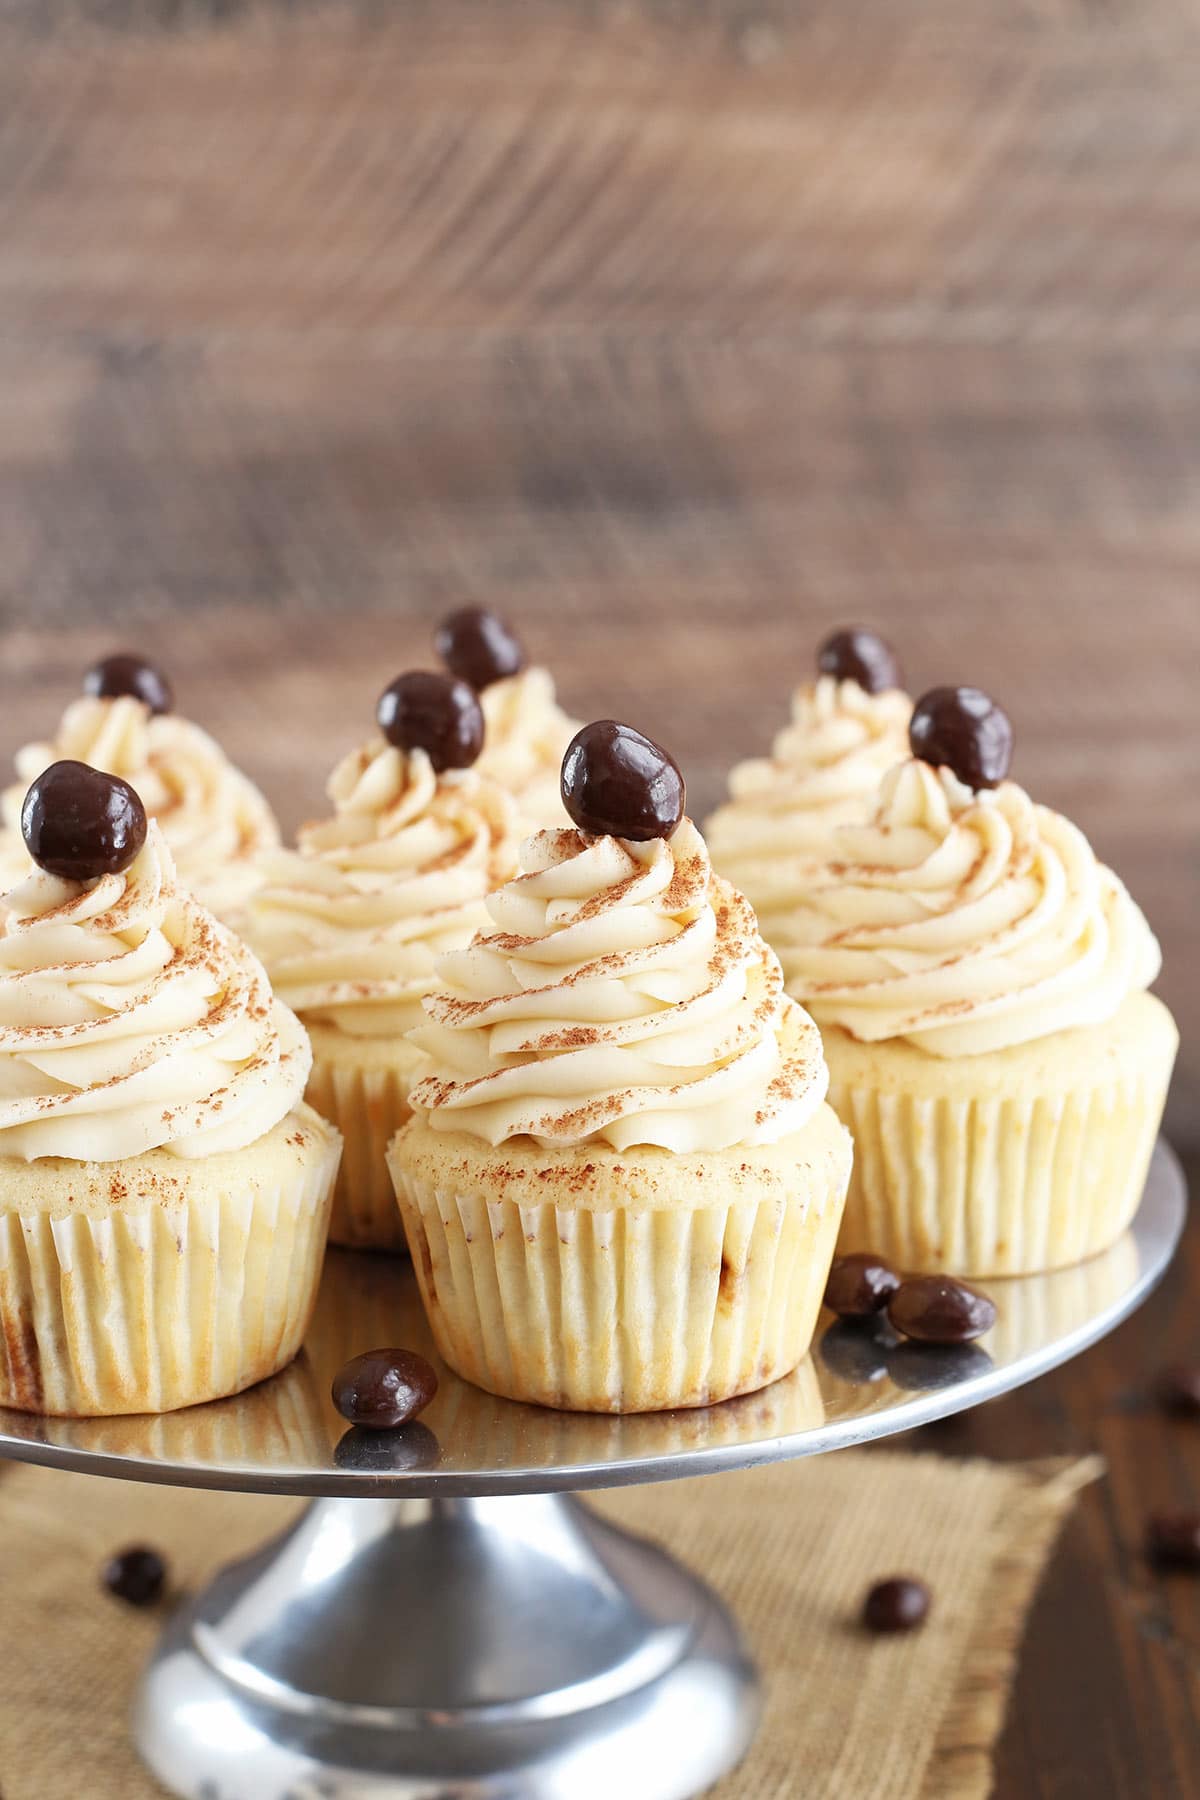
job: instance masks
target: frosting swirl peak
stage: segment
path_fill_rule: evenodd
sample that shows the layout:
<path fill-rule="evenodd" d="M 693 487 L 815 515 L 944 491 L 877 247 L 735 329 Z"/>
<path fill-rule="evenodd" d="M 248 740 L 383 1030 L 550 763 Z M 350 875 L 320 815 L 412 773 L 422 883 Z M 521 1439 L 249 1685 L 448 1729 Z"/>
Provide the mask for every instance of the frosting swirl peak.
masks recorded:
<path fill-rule="evenodd" d="M 245 1147 L 271 1130 L 302 1097 L 312 1054 L 299 1022 L 273 998 L 264 970 L 248 949 L 179 887 L 162 831 L 152 823 L 143 849 L 126 872 L 77 883 L 35 870 L 0 902 L 0 1154 L 31 1160 L 52 1155 L 97 1162 L 117 1161 L 157 1147 L 187 1159 Z"/>
<path fill-rule="evenodd" d="M 263 884 L 250 903 L 246 929 L 269 970 L 278 994 L 307 1020 L 330 1023 L 353 1035 L 401 1035 L 421 1020 L 421 998 L 434 984 L 434 963 L 439 952 L 466 942 L 487 918 L 484 896 L 516 867 L 516 815 L 510 797 L 472 768 L 436 774 L 425 751 L 404 752 L 379 739 L 348 755 L 334 770 L 327 788 L 335 809 L 332 818 L 302 829 L 296 851 L 275 851 L 262 860 Z"/>
<path fill-rule="evenodd" d="M 861 818 L 868 812 L 885 772 L 908 755 L 907 729 L 913 706 L 907 694 L 897 688 L 869 694 L 856 680 L 823 675 L 812 685 L 799 689 L 793 697 L 791 722 L 776 737 L 770 758 L 751 759 L 733 768 L 729 779 L 730 799 L 708 820 L 707 833 L 715 864 L 749 895 L 762 919 L 782 882 L 781 899 L 792 889 L 787 866 L 797 858 L 824 854 L 829 850 L 832 830 L 847 820 Z"/>
<path fill-rule="evenodd" d="M 14 874 L 20 857 L 20 809 L 29 784 L 56 760 L 75 760 L 127 781 L 139 792 L 148 816 L 156 818 L 170 847 L 179 878 L 204 903 L 223 915 L 237 910 L 255 884 L 254 859 L 261 850 L 278 843 L 278 829 L 266 800 L 248 778 L 232 765 L 214 739 L 196 725 L 172 713 L 154 714 L 142 700 L 129 695 L 113 698 L 88 695 L 68 706 L 53 741 L 24 746 L 15 757 L 19 781 L 3 793 L 2 810 Z"/>
<path fill-rule="evenodd" d="M 484 747 L 476 767 L 514 796 L 522 819 L 534 827 L 564 824 L 566 817 L 559 794 L 560 770 L 564 754 L 579 725 L 557 703 L 553 678 L 545 668 L 533 666 L 489 684 L 478 695 L 485 722 Z"/>
<path fill-rule="evenodd" d="M 825 1097 L 827 1075 L 816 1028 L 784 994 L 779 962 L 757 933 L 753 913 L 743 896 L 713 875 L 703 838 L 686 818 L 670 838 L 636 842 L 551 829 L 529 838 L 521 850 L 522 873 L 487 901 L 495 930 L 438 962 L 443 988 L 425 1001 L 430 1023 L 410 1034 L 435 1065 L 409 1097 L 437 1129 L 466 1131 L 493 1144 L 527 1134 L 543 1145 L 603 1142 L 618 1150 L 648 1144 L 682 1152 L 773 1142 L 801 1128 Z"/>
<path fill-rule="evenodd" d="M 885 776 L 873 818 L 838 828 L 834 856 L 807 871 L 804 892 L 775 937 L 790 992 L 805 1001 L 821 1024 L 840 1027 L 864 1042 L 903 1038 L 936 1055 L 951 1057 L 1000 1049 L 1111 1018 L 1129 993 L 1148 987 L 1160 969 L 1160 949 L 1142 913 L 1116 875 L 1096 858 L 1082 831 L 1010 782 L 975 792 L 948 771 L 909 759 Z"/>

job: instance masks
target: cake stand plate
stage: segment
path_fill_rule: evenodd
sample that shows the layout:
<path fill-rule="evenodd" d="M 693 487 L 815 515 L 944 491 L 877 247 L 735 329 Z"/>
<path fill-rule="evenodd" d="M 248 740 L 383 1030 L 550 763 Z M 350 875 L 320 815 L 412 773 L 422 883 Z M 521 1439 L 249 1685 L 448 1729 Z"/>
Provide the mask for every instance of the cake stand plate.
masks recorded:
<path fill-rule="evenodd" d="M 199 1800 L 645 1800 L 687 1800 L 736 1765 L 752 1738 L 758 1711 L 756 1676 L 731 1618 L 708 1588 L 660 1550 L 599 1519 L 569 1492 L 739 1468 L 836 1449 L 890 1435 L 994 1398 L 1080 1353 L 1134 1310 L 1167 1268 L 1183 1223 L 1187 1193 L 1177 1160 L 1160 1142 L 1134 1226 L 1107 1254 L 1056 1274 L 988 1283 L 999 1316 L 977 1345 L 945 1351 L 902 1344 L 823 1318 L 812 1356 L 790 1377 L 757 1394 L 707 1409 L 613 1419 L 560 1413 L 495 1400 L 439 1367 L 440 1392 L 421 1420 L 393 1434 L 347 1431 L 327 1398 L 333 1372 L 355 1352 L 398 1343 L 435 1357 L 407 1263 L 333 1251 L 303 1355 L 285 1373 L 236 1399 L 167 1416 L 57 1421 L 0 1411 L 0 1454 L 88 1473 L 192 1486 L 316 1497 L 290 1530 L 177 1609 L 139 1690 L 135 1729 L 141 1753 L 170 1791 Z"/>

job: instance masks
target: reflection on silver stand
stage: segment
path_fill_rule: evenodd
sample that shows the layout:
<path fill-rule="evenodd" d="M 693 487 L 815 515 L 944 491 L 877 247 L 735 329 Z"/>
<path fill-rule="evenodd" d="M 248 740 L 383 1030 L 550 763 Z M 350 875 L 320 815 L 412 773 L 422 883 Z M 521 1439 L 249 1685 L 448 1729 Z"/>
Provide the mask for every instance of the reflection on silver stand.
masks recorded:
<path fill-rule="evenodd" d="M 173 1621 L 142 1685 L 135 1723 L 139 1748 L 155 1773 L 177 1793 L 217 1800 L 326 1800 L 388 1796 L 390 1800 L 688 1800 L 734 1766 L 750 1743 L 758 1713 L 755 1677 L 730 1618 L 712 1593 L 659 1550 L 605 1523 L 570 1497 L 542 1496 L 454 1500 L 327 1500 L 316 1502 L 284 1538 L 224 1574 Z"/>
<path fill-rule="evenodd" d="M 442 1370 L 439 1393 L 420 1421 L 395 1434 L 348 1433 L 328 1403 L 329 1383 L 342 1361 L 370 1343 L 402 1343 L 433 1353 L 411 1273 L 398 1259 L 331 1254 L 304 1353 L 287 1372 L 235 1399 L 160 1417 L 77 1420 L 0 1413 L 0 1453 L 84 1473 L 318 1499 L 282 1540 L 223 1574 L 175 1616 L 139 1690 L 135 1727 L 141 1753 L 172 1792 L 202 1800 L 691 1800 L 735 1764 L 748 1746 L 758 1714 L 754 1676 L 731 1620 L 709 1590 L 660 1551 L 623 1533 L 559 1493 L 751 1466 L 877 1439 L 996 1397 L 1073 1357 L 1122 1321 L 1166 1270 L 1183 1222 L 1187 1196 L 1178 1163 L 1160 1143 L 1134 1226 L 1106 1255 L 1057 1273 L 989 1284 L 999 1316 L 981 1344 L 942 1352 L 825 1324 L 811 1359 L 771 1389 L 703 1411 L 616 1418 L 562 1414 L 496 1400 Z"/>

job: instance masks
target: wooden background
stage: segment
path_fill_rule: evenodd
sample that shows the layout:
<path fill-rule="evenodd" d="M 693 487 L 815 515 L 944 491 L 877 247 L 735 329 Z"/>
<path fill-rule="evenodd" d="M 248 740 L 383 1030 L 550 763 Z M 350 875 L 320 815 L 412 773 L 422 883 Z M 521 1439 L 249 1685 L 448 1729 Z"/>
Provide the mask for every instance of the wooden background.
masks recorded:
<path fill-rule="evenodd" d="M 902 649 L 913 685 L 963 678 L 991 687 L 1016 715 L 1019 777 L 1076 816 L 1134 887 L 1162 935 L 1186 1046 L 1171 1119 L 1177 1137 L 1200 1138 L 1200 12 L 1180 0 L 814 0 L 399 4 L 7 0 L 0 8 L 0 602 L 5 622 L 4 747 L 55 718 L 92 646 L 145 642 L 170 661 L 184 707 L 214 726 L 266 782 L 289 823 L 314 803 L 331 757 L 361 730 L 380 682 L 426 651 L 430 620 L 450 602 L 489 600 L 509 609 L 581 714 L 624 714 L 667 740 L 685 764 L 697 812 L 715 799 L 728 761 L 764 744 L 825 627 L 855 618 L 883 625 Z"/>
<path fill-rule="evenodd" d="M 510 612 L 580 714 L 621 713 L 665 739 L 684 762 L 698 814 L 715 800 L 728 762 L 765 744 L 825 628 L 856 619 L 883 626 L 903 651 L 913 686 L 959 678 L 990 686 L 1016 717 L 1019 778 L 1076 817 L 1131 883 L 1161 934 L 1185 1047 L 1171 1115 L 1176 1139 L 1200 1146 L 1200 9 L 1186 0 L 555 0 L 358 0 L 0 2 L 0 606 L 4 627 L 1 753 L 51 724 L 97 651 L 144 644 L 173 670 L 181 702 L 263 780 L 289 825 L 316 804 L 329 763 L 363 732 L 383 681 L 427 653 L 431 621 L 450 604 L 486 600 Z M 1196 1353 L 1197 1234 L 1161 1300 L 1082 1363 L 930 1440 L 996 1456 L 1104 1449 L 1114 1476 L 1086 1496 L 1036 1609 L 999 1763 L 998 1792 L 1012 1800 L 1172 1800 L 1200 1793 L 1200 1586 L 1150 1575 L 1137 1551 L 1146 1507 L 1200 1505 L 1200 1427 L 1166 1426 L 1145 1397 L 1160 1360 Z"/>

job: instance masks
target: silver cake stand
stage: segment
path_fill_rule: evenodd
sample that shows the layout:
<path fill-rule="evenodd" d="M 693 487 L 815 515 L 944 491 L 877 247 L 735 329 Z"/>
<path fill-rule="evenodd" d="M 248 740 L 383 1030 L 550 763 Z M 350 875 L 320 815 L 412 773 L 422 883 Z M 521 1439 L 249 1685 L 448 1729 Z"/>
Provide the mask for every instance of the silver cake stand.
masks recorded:
<path fill-rule="evenodd" d="M 752 1738 L 758 1711 L 756 1675 L 733 1621 L 711 1591 L 664 1552 L 596 1517 L 571 1492 L 710 1473 L 824 1452 L 898 1433 L 1006 1393 L 1083 1351 L 1138 1306 L 1167 1267 L 1184 1221 L 1186 1189 L 1175 1157 L 1160 1143 L 1134 1227 L 1105 1256 L 1057 1274 L 988 1284 L 999 1306 L 996 1327 L 978 1345 L 945 1352 L 893 1344 L 823 1318 L 813 1354 L 793 1376 L 756 1395 L 701 1411 L 611 1419 L 558 1413 L 496 1400 L 442 1371 L 439 1395 L 421 1420 L 395 1434 L 348 1433 L 327 1399 L 332 1373 L 354 1352 L 390 1343 L 432 1351 L 410 1271 L 403 1261 L 333 1252 L 303 1356 L 284 1374 L 237 1399 L 166 1416 L 68 1422 L 0 1412 L 0 1454 L 86 1473 L 232 1491 L 315 1497 L 297 1523 L 251 1558 L 229 1567 L 174 1615 L 137 1694 L 134 1731 L 143 1757 L 170 1790 L 200 1800 L 675 1800 L 700 1793 L 738 1762 Z"/>

